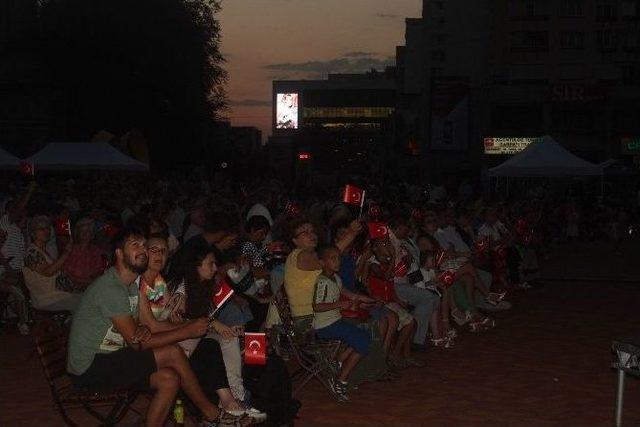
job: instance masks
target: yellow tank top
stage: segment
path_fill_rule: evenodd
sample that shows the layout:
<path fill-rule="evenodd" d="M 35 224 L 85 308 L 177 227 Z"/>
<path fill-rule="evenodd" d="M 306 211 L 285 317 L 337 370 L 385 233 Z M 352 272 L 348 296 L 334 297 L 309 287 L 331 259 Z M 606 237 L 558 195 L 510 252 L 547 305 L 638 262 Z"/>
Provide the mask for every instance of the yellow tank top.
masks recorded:
<path fill-rule="evenodd" d="M 297 267 L 297 262 L 301 249 L 294 249 L 288 257 L 285 264 L 284 277 L 284 286 L 291 309 L 292 316 L 295 317 L 313 315 L 313 310 L 312 304 L 316 280 L 322 270 L 311 270 L 313 271 L 302 270 Z"/>

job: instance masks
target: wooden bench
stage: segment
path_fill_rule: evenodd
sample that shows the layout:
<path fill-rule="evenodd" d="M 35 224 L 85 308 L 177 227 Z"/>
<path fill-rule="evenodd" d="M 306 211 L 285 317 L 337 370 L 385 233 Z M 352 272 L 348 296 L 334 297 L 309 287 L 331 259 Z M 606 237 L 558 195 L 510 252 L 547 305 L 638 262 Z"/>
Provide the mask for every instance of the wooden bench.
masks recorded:
<path fill-rule="evenodd" d="M 68 426 L 78 426 L 69 416 L 67 411 L 76 408 L 81 408 L 100 421 L 101 425 L 114 426 L 124 417 L 137 397 L 138 393 L 131 390 L 121 390 L 105 392 L 98 392 L 79 389 L 72 384 L 71 379 L 66 370 L 67 356 L 68 330 L 64 328 L 55 320 L 48 318 L 39 322 L 36 327 L 35 334 L 36 350 L 56 408 Z M 99 412 L 98 408 L 107 409 Z"/>

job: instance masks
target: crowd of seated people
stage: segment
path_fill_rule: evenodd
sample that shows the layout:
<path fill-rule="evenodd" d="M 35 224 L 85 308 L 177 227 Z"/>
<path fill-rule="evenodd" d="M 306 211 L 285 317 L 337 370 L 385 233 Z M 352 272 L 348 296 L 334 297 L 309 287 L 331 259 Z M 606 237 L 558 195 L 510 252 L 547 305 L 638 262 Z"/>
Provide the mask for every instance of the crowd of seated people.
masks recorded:
<path fill-rule="evenodd" d="M 103 177 L 58 185 L 54 179 L 36 185 L 34 181 L 5 195 L 0 220 L 0 291 L 17 302 L 18 329 L 28 335 L 29 307 L 42 311 L 69 311 L 71 315 L 68 370 L 76 384 L 91 388 L 141 388 L 155 391 L 146 414 L 146 426 L 162 425 L 180 391 L 205 425 L 245 425 L 266 420 L 265 409 L 256 409 L 243 367 L 241 334 L 269 330 L 278 324 L 272 297 L 282 292 L 288 301 L 295 329 L 321 340 L 338 340 L 343 344 L 331 364 L 333 371 L 330 383 L 337 400 L 348 401 L 359 369 L 371 369 L 374 360 L 382 361 L 380 379 L 399 378 L 403 370 L 425 366 L 420 353 L 430 348 L 448 349 L 464 340 L 463 329 L 476 334 L 498 327 L 491 313 L 510 309 L 509 294 L 529 287 L 538 270 L 538 253 L 556 236 L 548 234 L 556 222 L 566 221 L 565 234 L 574 237 L 580 216 L 569 209 L 546 219 L 534 202 L 487 203 L 481 199 L 459 201 L 418 199 L 379 189 L 360 211 L 329 196 L 295 200 L 277 183 L 271 183 L 250 194 L 222 186 L 179 180 L 171 181 L 142 178 L 110 179 Z M 231 298 L 218 308 L 211 301 L 224 280 L 235 290 Z M 67 222 L 68 227 L 60 232 L 58 224 Z"/>

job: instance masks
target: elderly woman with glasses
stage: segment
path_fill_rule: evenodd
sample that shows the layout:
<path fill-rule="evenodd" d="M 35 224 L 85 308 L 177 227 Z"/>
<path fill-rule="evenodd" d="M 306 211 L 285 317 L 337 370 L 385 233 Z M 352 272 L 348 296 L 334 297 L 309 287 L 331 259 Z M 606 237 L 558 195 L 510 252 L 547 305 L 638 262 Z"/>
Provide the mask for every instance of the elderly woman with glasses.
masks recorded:
<path fill-rule="evenodd" d="M 98 277 L 103 274 L 105 266 L 105 257 L 103 252 L 93 243 L 95 231 L 93 219 L 88 218 L 81 218 L 74 227 L 73 236 L 73 242 L 70 246 L 70 252 L 63 265 L 64 272 L 72 283 L 72 289 L 62 289 L 73 292 L 82 291 Z"/>
<path fill-rule="evenodd" d="M 284 287 L 290 304 L 291 312 L 297 327 L 301 330 L 310 329 L 313 318 L 313 298 L 316 280 L 321 273 L 322 269 L 316 250 L 318 243 L 318 237 L 312 224 L 305 219 L 299 218 L 289 223 L 288 237 L 294 249 L 287 258 L 285 265 Z M 362 224 L 355 219 L 341 238 L 334 243 L 341 253 L 350 246 L 362 229 Z"/>
<path fill-rule="evenodd" d="M 58 259 L 54 259 L 46 250 L 46 246 L 51 234 L 51 224 L 47 216 L 35 216 L 29 223 L 28 229 L 31 243 L 27 250 L 23 271 L 25 283 L 30 292 L 32 304 L 36 309 L 46 311 L 60 311 L 64 310 L 75 311 L 81 295 L 59 290 L 73 286 L 68 283 L 69 279 L 62 273 L 62 267 L 71 252 L 71 242 L 64 248 Z"/>

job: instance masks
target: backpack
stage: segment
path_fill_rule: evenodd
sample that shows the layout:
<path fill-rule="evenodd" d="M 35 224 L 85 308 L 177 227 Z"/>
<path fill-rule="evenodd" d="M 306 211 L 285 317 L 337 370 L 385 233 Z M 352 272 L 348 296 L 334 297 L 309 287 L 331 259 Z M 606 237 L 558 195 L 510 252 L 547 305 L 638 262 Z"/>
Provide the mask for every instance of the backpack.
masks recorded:
<path fill-rule="evenodd" d="M 251 405 L 261 411 L 266 412 L 268 417 L 263 426 L 271 426 L 292 425 L 301 406 L 300 401 L 292 398 L 292 384 L 290 376 L 284 361 L 272 351 L 268 356 L 266 366 L 244 366 L 243 379 L 245 388 L 251 393 Z"/>

